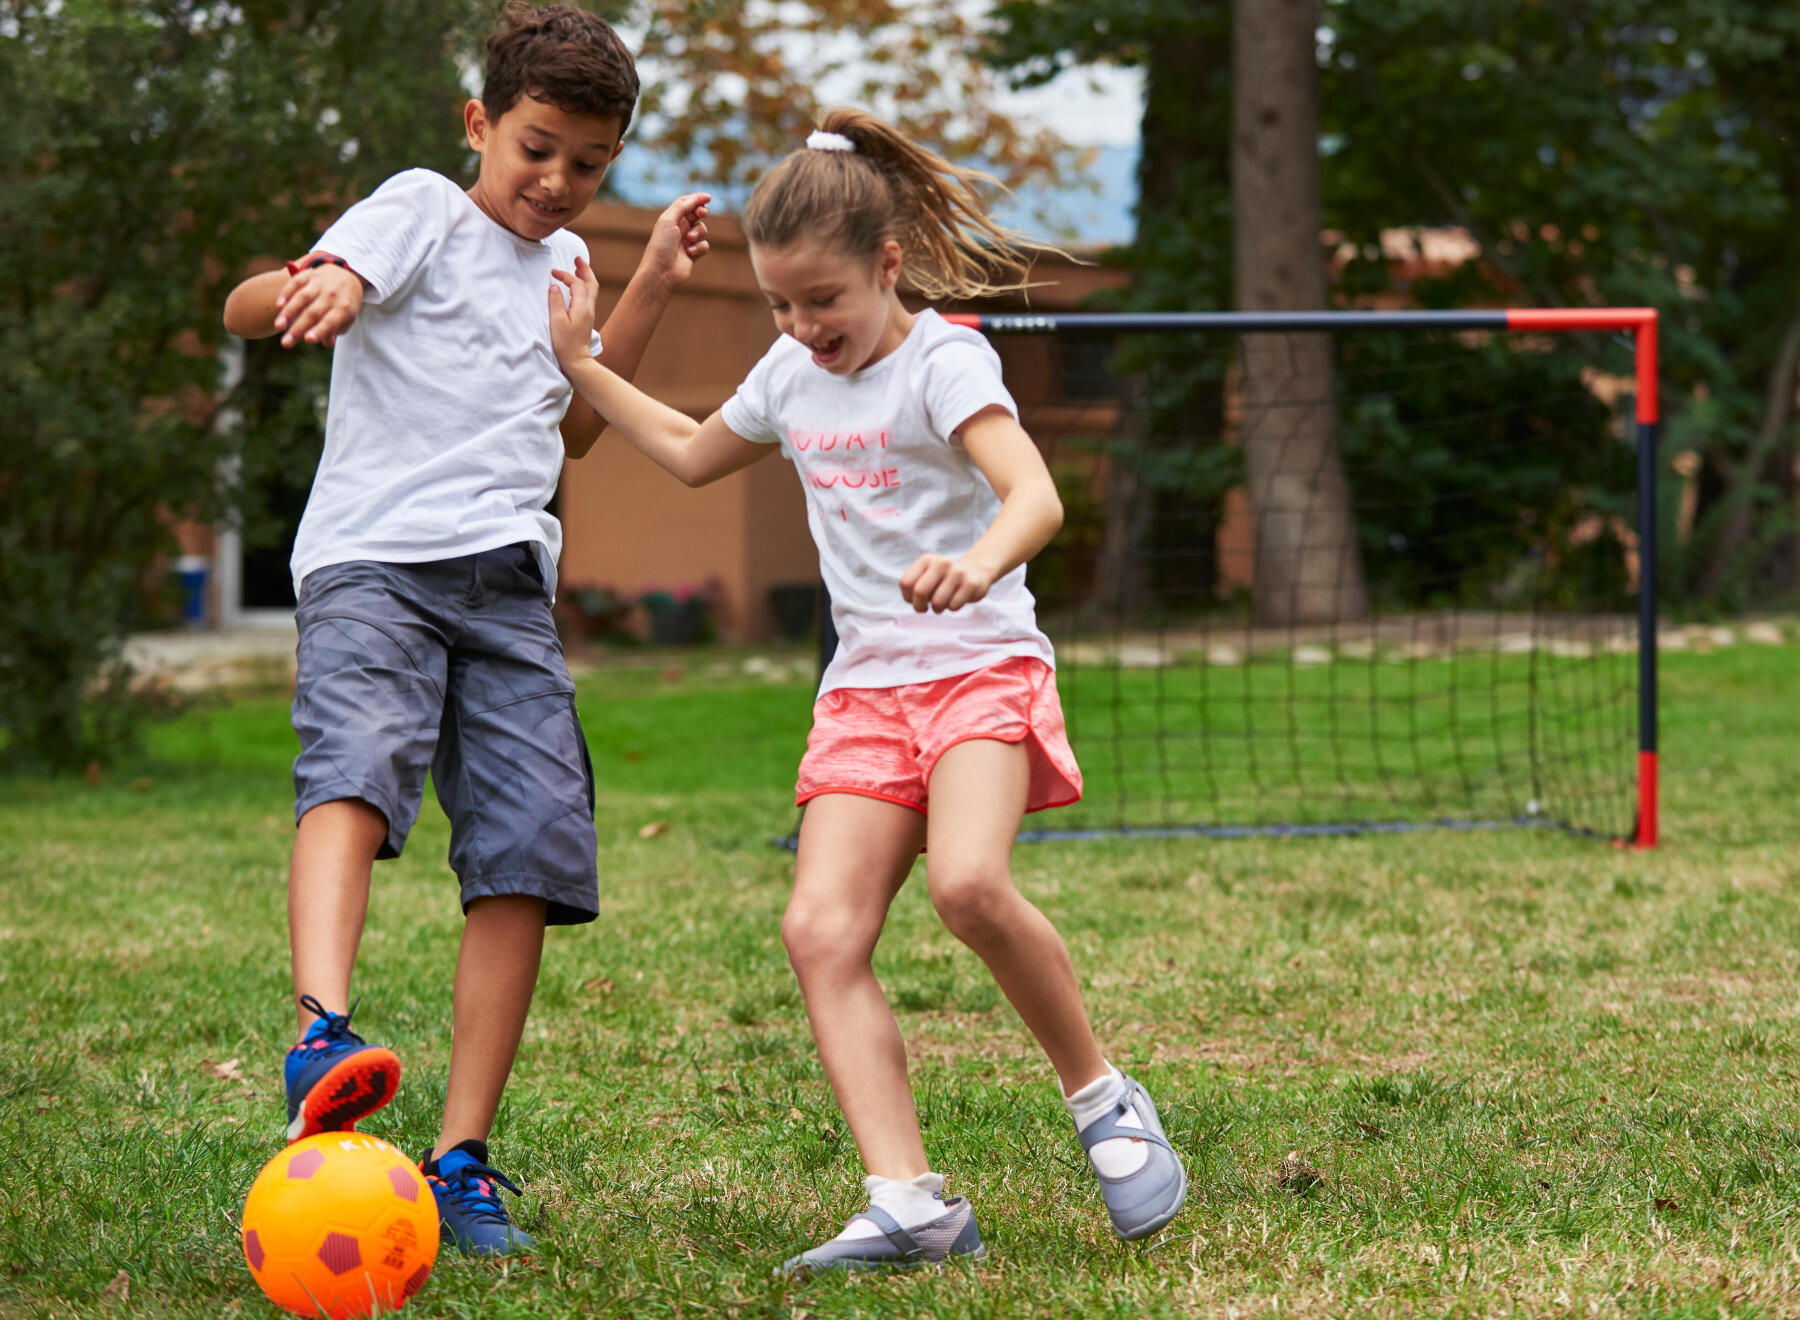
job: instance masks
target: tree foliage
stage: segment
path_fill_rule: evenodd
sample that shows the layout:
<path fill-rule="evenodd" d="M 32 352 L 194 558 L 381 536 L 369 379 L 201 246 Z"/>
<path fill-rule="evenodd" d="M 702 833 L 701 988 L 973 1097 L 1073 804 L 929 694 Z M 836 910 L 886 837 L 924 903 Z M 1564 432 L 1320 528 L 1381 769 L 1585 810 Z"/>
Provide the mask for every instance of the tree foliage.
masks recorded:
<path fill-rule="evenodd" d="M 1060 174 L 1075 163 L 1075 153 L 1053 132 L 1021 124 L 996 102 L 1002 83 L 985 61 L 987 30 L 981 15 L 962 0 L 709 0 L 703 3 L 622 3 L 609 17 L 642 36 L 640 59 L 645 76 L 641 146 L 683 161 L 707 161 L 710 185 L 736 191 L 801 143 L 825 107 L 844 102 L 866 106 L 953 160 L 981 163 L 1011 188 Z"/>
<path fill-rule="evenodd" d="M 0 472 L 0 721 L 6 758 L 75 767 L 106 751 L 129 727 L 124 670 L 115 663 L 122 634 L 139 621 L 175 517 L 222 518 L 232 509 L 238 484 L 291 455 L 280 428 L 262 428 L 248 447 L 218 425 L 222 298 L 255 256 L 301 251 L 329 214 L 403 165 L 461 166 L 459 51 L 475 14 L 467 0 L 256 0 L 229 6 L 187 0 L 0 0 L 0 93 L 12 120 L 0 148 L 0 407 L 8 437 Z M 274 368 L 317 385 L 326 360 L 294 356 Z"/>
<path fill-rule="evenodd" d="M 1360 256 L 1341 266 L 1333 294 L 1340 302 L 1398 293 L 1418 304 L 1656 305 L 1663 313 L 1665 456 L 1692 454 L 1691 520 L 1671 497 L 1665 535 L 1664 590 L 1674 600 L 1733 606 L 1797 586 L 1794 553 L 1796 363 L 1800 361 L 1800 107 L 1789 87 L 1800 57 L 1800 8 L 1751 0 L 1543 0 L 1326 0 L 1320 34 L 1325 226 Z M 1145 188 L 1136 241 L 1120 256 L 1137 272 L 1130 300 L 1142 308 L 1211 308 L 1229 304 L 1228 185 L 1220 169 L 1229 71 L 1206 59 L 1192 60 L 1183 95 L 1159 95 L 1156 55 L 1204 28 L 1208 50 L 1230 41 L 1221 4 L 1147 0 L 1120 7 L 1091 0 L 1013 0 L 998 7 L 1005 24 L 993 58 L 1027 80 L 1075 60 L 1100 59 L 1144 67 L 1150 75 L 1144 122 Z M 1399 286 L 1379 244 L 1384 229 L 1463 227 L 1477 243 L 1476 258 L 1445 277 Z M 1171 426 L 1182 408 L 1213 408 L 1217 391 L 1199 362 L 1185 372 L 1171 362 L 1163 376 Z M 1560 341 L 1559 351 L 1592 364 L 1617 366 L 1603 343 Z M 1519 360 L 1520 388 L 1547 370 L 1570 371 Z M 1345 399 L 1346 426 L 1372 415 L 1357 398 Z M 1434 463 L 1458 458 L 1450 449 L 1423 456 Z"/>
<path fill-rule="evenodd" d="M 1791 94 L 1792 71 L 1800 57 L 1800 8 L 1751 0 L 1591 0 L 1579 6 L 1474 0 L 1358 0 L 1329 7 L 1333 41 L 1324 74 L 1328 132 L 1327 195 L 1334 223 L 1366 251 L 1378 224 L 1455 224 L 1470 231 L 1482 256 L 1455 279 L 1412 290 L 1422 300 L 1655 306 L 1661 310 L 1666 454 L 1693 452 L 1699 459 L 1696 520 L 1666 529 L 1664 587 L 1670 597 L 1734 606 L 1795 586 L 1792 554 L 1796 363 L 1800 355 L 1800 106 Z M 1385 273 L 1352 263 L 1345 280 L 1358 289 L 1385 283 Z M 1597 356 L 1591 343 L 1570 350 Z"/>

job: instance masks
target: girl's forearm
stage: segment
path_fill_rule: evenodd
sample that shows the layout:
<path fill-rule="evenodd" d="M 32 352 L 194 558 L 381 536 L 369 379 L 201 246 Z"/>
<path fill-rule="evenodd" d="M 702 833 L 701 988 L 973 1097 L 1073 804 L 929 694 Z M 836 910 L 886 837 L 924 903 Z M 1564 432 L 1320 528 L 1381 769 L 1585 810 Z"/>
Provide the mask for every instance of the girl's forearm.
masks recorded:
<path fill-rule="evenodd" d="M 990 572 L 991 581 L 996 581 L 1028 561 L 1044 548 L 1062 525 L 1063 509 L 1053 484 L 1020 483 L 1008 493 L 995 520 L 964 556 Z"/>
<path fill-rule="evenodd" d="M 631 382 L 642 359 L 650 337 L 670 299 L 673 287 L 640 267 L 626 287 L 601 330 L 602 350 L 597 360 L 621 378 Z M 569 458 L 584 458 L 607 424 L 607 418 L 578 394 L 560 428 Z"/>
<path fill-rule="evenodd" d="M 686 483 L 695 485 L 688 461 L 688 443 L 700 426 L 692 418 L 651 398 L 596 360 L 584 358 L 562 365 L 575 391 L 602 416 L 603 421 L 642 453 Z"/>

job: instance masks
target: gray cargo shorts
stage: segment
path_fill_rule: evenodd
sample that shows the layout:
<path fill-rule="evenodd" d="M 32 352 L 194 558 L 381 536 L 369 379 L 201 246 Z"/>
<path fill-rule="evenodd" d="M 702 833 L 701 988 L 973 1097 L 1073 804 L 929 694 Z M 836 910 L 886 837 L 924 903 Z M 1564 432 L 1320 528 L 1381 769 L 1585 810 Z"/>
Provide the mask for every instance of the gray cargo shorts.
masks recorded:
<path fill-rule="evenodd" d="M 416 564 L 358 561 L 317 568 L 303 580 L 298 603 L 298 674 L 291 718 L 302 748 L 294 766 L 296 823 L 311 808 L 331 800 L 362 799 L 384 814 L 388 829 L 378 857 L 398 857 L 419 810 L 428 770 L 452 829 L 448 861 L 460 880 L 462 905 L 486 896 L 523 894 L 544 898 L 550 925 L 589 922 L 598 914 L 593 775 L 569 677 L 533 546 L 521 544 L 454 559 Z"/>

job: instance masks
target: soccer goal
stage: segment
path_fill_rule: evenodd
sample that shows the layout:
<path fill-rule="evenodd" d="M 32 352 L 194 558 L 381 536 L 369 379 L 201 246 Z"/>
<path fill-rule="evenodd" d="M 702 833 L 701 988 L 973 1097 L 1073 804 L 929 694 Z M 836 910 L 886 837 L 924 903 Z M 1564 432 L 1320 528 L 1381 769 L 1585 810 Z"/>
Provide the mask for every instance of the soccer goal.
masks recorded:
<path fill-rule="evenodd" d="M 1025 836 L 1326 834 L 1434 828 L 1551 827 L 1647 847 L 1656 843 L 1656 313 L 1648 309 L 1232 314 L 960 315 L 951 318 L 990 335 L 1065 502 L 1065 527 L 1029 573 L 1043 624 L 1057 646 L 1059 685 L 1087 789 L 1080 805 L 1026 821 Z"/>

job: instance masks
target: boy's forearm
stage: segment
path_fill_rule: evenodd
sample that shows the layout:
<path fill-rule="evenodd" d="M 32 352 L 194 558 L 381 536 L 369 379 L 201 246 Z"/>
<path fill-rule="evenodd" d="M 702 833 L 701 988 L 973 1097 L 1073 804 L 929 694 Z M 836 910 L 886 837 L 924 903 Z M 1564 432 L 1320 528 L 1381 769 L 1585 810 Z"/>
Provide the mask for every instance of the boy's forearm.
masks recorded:
<path fill-rule="evenodd" d="M 665 280 L 640 267 L 624 290 L 600 331 L 603 349 L 596 360 L 627 382 L 633 379 L 651 337 L 674 291 Z M 561 429 L 569 458 L 583 458 L 607 424 L 607 419 L 579 396 L 572 402 Z"/>
<path fill-rule="evenodd" d="M 640 266 L 626 286 L 600 331 L 603 349 L 596 359 L 626 382 L 633 379 L 652 335 L 675 290 L 666 280 Z"/>
<path fill-rule="evenodd" d="M 229 333 L 248 339 L 264 338 L 275 334 L 276 297 L 289 278 L 284 268 L 253 276 L 239 283 L 228 296 L 223 315 L 224 326 Z"/>
<path fill-rule="evenodd" d="M 698 429 L 696 421 L 641 392 L 597 359 L 585 359 L 563 365 L 580 401 L 642 453 L 685 482 L 691 481 L 685 462 L 687 443 Z"/>

